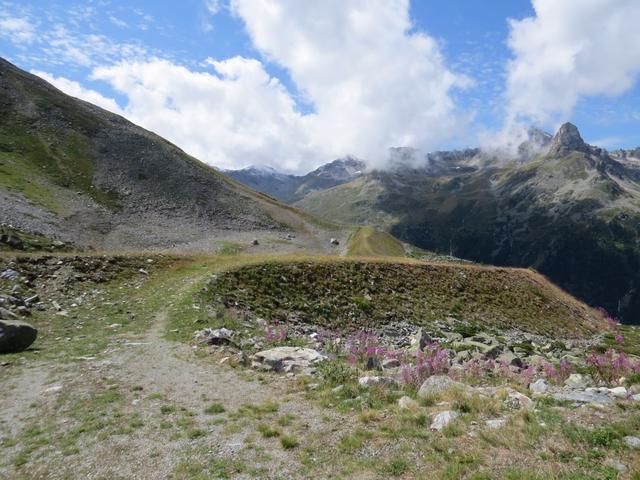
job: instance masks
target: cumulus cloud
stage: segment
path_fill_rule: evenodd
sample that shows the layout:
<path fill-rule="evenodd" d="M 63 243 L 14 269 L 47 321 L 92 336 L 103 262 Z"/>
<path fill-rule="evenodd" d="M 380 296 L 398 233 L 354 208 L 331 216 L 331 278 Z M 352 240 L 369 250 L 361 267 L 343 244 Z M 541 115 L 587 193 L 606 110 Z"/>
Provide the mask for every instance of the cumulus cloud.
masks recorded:
<path fill-rule="evenodd" d="M 4 15 L 0 16 L 0 37 L 6 38 L 10 41 L 18 45 L 25 43 L 32 43 L 36 38 L 36 30 L 34 26 L 27 18 L 10 16 L 11 15 Z"/>
<path fill-rule="evenodd" d="M 508 66 L 507 95 L 508 121 L 525 120 L 550 125 L 569 118 L 574 107 L 581 98 L 594 95 L 616 96 L 630 89 L 640 74 L 640 29 L 637 24 L 640 17 L 640 2 L 636 0 L 532 0 L 536 16 L 518 20 L 510 20 L 510 33 L 508 44 L 514 55 Z"/>
<path fill-rule="evenodd" d="M 93 79 L 106 81 L 129 98 L 123 114 L 136 123 L 156 132 L 179 145 L 189 153 L 218 167 L 232 168 L 249 164 L 270 165 L 289 170 L 298 170 L 307 158 L 313 157 L 314 153 L 310 148 L 304 119 L 295 109 L 294 101 L 279 81 L 267 73 L 259 60 L 236 57 L 224 61 L 208 60 L 212 71 L 193 71 L 165 60 L 155 60 L 144 62 L 122 62 L 113 66 L 96 68 L 91 75 Z"/>
<path fill-rule="evenodd" d="M 315 108 L 316 114 L 308 117 L 314 148 L 331 151 L 336 155 L 351 153 L 379 164 L 386 158 L 388 148 L 398 145 L 430 150 L 460 132 L 464 123 L 450 96 L 451 88 L 467 85 L 467 79 L 454 73 L 447 68 L 436 41 L 425 33 L 414 31 L 410 17 L 408 0 L 327 0 L 320 2 L 299 2 L 295 0 L 231 0 L 232 11 L 242 19 L 255 46 L 266 58 L 279 64 L 288 70 L 299 91 Z"/>
<path fill-rule="evenodd" d="M 91 103 L 114 113 L 120 114 L 124 113 L 120 108 L 114 99 L 106 97 L 94 90 L 85 88 L 78 82 L 62 77 L 58 77 L 42 71 L 32 70 L 32 73 L 42 78 L 60 90 L 67 94 Z"/>

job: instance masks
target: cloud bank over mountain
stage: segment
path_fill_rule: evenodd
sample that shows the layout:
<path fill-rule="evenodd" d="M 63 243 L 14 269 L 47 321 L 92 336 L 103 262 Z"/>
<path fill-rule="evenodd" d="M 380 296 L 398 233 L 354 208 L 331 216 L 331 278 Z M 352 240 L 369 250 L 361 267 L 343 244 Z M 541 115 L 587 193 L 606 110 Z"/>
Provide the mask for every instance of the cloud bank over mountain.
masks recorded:
<path fill-rule="evenodd" d="M 640 70 L 640 3 L 635 0 L 563 0 L 532 0 L 533 14 L 518 20 L 510 19 L 504 65 L 505 77 L 494 80 L 504 91 L 495 124 L 484 125 L 471 106 L 457 94 L 482 82 L 456 72 L 457 57 L 445 55 L 446 43 L 413 23 L 410 0 L 328 0 L 321 2 L 300 2 L 293 0 L 203 0 L 201 14 L 206 14 L 207 32 L 215 32 L 215 19 L 222 14 L 233 20 L 248 45 L 240 54 L 186 60 L 131 38 L 119 42 L 99 31 L 88 33 L 73 27 L 93 21 L 88 9 L 70 10 L 68 24 L 60 19 L 48 26 L 29 8 L 6 12 L 0 5 L 0 36 L 15 45 L 29 45 L 38 66 L 33 71 L 66 92 L 118 113 L 171 140 L 189 153 L 219 168 L 238 168 L 250 165 L 263 165 L 300 174 L 335 158 L 353 154 L 379 168 L 388 162 L 389 148 L 401 146 L 428 151 L 459 145 L 481 145 L 512 154 L 527 137 L 530 124 L 552 130 L 568 119 L 583 99 L 621 95 L 636 85 Z M 80 79 L 46 73 L 62 64 L 84 73 L 92 88 Z M 136 9 L 124 24 L 133 25 L 144 19 L 144 30 L 159 21 Z"/>

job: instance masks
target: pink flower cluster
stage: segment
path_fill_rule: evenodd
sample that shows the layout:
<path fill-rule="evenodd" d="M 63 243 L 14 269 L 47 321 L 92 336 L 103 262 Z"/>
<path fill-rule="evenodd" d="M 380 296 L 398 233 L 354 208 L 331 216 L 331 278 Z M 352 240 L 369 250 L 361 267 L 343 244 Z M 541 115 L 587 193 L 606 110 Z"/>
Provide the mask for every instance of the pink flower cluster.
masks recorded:
<path fill-rule="evenodd" d="M 276 343 L 280 343 L 287 339 L 287 331 L 284 327 L 279 329 L 273 328 L 268 327 L 265 331 L 265 342 L 274 344 Z"/>
<path fill-rule="evenodd" d="M 587 364 L 592 368 L 594 374 L 598 376 L 602 379 L 608 382 L 614 381 L 631 373 L 635 373 L 640 374 L 640 361 L 633 362 L 622 351 L 617 352 L 610 347 L 604 354 L 591 353 L 586 359 Z"/>
<path fill-rule="evenodd" d="M 451 366 L 450 353 L 449 349 L 443 348 L 439 344 L 432 343 L 427 345 L 423 351 L 417 351 L 409 355 L 405 354 L 400 356 L 402 378 L 405 384 L 419 387 L 429 376 L 443 374 L 447 374 Z"/>

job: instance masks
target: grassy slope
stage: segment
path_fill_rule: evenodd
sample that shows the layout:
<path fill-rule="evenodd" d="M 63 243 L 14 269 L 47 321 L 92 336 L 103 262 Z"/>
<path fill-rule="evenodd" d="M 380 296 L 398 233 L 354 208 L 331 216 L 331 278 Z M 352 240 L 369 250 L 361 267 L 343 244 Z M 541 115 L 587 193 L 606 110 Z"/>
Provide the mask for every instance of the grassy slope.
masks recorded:
<path fill-rule="evenodd" d="M 352 329 L 374 327 L 393 321 L 405 320 L 417 324 L 425 324 L 450 316 L 462 321 L 482 324 L 490 328 L 516 327 L 536 333 L 568 336 L 592 333 L 600 327 L 601 316 L 566 294 L 539 275 L 527 270 L 412 261 L 357 261 L 333 260 L 294 261 L 279 259 L 275 261 L 239 268 L 219 276 L 209 287 L 209 298 L 240 309 L 247 309 L 267 318 L 284 321 L 291 313 L 306 322 L 319 324 L 327 327 Z"/>
<path fill-rule="evenodd" d="M 351 241 L 349 247 L 347 254 L 349 256 L 358 256 L 365 257 L 380 256 L 405 257 L 405 250 L 402 243 L 394 237 L 387 233 L 370 226 L 366 226 L 358 229 Z"/>

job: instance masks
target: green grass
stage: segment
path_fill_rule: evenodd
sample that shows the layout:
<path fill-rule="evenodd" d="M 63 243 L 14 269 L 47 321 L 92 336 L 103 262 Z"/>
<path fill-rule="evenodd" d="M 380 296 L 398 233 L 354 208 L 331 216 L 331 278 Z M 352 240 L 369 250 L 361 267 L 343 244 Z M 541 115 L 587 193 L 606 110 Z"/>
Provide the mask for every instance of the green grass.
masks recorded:
<path fill-rule="evenodd" d="M 207 414 L 211 415 L 223 413 L 225 412 L 225 407 L 220 403 L 213 403 L 205 408 L 204 411 Z"/>
<path fill-rule="evenodd" d="M 293 449 L 299 446 L 299 441 L 295 436 L 289 435 L 282 435 L 280 438 L 280 442 L 282 447 L 286 450 Z"/>
<path fill-rule="evenodd" d="M 374 327 L 396 319 L 411 319 L 412 323 L 425 325 L 451 315 L 461 322 L 499 328 L 517 328 L 555 337 L 591 334 L 604 326 L 601 316 L 557 288 L 540 276 L 529 270 L 485 267 L 463 264 L 426 263 L 405 260 L 393 263 L 389 261 L 335 261 L 281 262 L 277 261 L 245 266 L 222 273 L 208 287 L 205 297 L 241 310 L 248 310 L 261 317 L 284 322 L 293 312 L 301 321 L 327 327 L 353 329 Z"/>
<path fill-rule="evenodd" d="M 393 236 L 374 227 L 370 226 L 365 226 L 358 229 L 350 242 L 347 256 L 375 257 L 382 256 L 401 257 L 405 257 L 405 250 L 403 244 Z"/>

